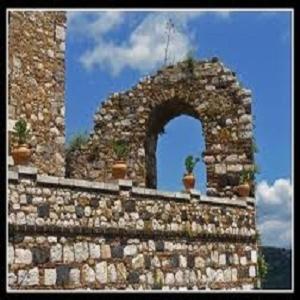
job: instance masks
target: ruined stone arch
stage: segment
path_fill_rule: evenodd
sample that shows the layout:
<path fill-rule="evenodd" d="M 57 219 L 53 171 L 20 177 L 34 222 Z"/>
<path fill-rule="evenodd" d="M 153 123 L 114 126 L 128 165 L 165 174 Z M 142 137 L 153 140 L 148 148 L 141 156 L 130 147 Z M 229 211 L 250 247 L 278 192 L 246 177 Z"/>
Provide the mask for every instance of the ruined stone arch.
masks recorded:
<path fill-rule="evenodd" d="M 184 99 L 177 98 L 175 97 L 156 106 L 152 109 L 148 119 L 146 136 L 144 148 L 145 148 L 145 166 L 146 174 L 145 183 L 147 187 L 152 188 L 157 188 L 157 170 L 156 155 L 157 143 L 160 133 L 162 133 L 164 128 L 166 124 L 175 118 L 182 115 L 186 115 L 190 116 L 194 118 L 202 123 L 199 114 L 191 103 L 187 103 Z"/>
<path fill-rule="evenodd" d="M 184 114 L 191 116 L 199 120 L 202 124 L 205 146 L 203 157 L 207 172 L 207 194 L 221 196 L 233 194 L 233 187 L 239 184 L 239 176 L 242 170 L 253 166 L 252 138 L 251 92 L 241 87 L 234 73 L 224 66 L 219 60 L 215 58 L 209 61 L 195 61 L 191 64 L 187 62 L 183 62 L 161 69 L 153 76 L 147 76 L 131 89 L 125 92 L 113 94 L 101 105 L 94 118 L 94 130 L 90 135 L 89 142 L 75 153 L 69 168 L 71 177 L 86 178 L 97 181 L 112 181 L 111 170 L 114 159 L 111 146 L 112 140 L 121 139 L 126 140 L 129 148 L 128 165 L 128 179 L 133 180 L 133 185 L 156 188 L 156 161 L 153 157 L 156 147 L 157 135 L 166 123 L 177 116 Z"/>

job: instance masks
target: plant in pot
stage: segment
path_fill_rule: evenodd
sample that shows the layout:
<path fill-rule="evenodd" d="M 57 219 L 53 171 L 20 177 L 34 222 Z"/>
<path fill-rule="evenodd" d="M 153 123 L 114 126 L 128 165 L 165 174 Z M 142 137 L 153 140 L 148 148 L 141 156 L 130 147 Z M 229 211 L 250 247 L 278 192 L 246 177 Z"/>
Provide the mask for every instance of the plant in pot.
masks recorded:
<path fill-rule="evenodd" d="M 253 179 L 254 173 L 254 171 L 252 170 L 243 170 L 243 171 L 240 177 L 240 184 L 236 187 L 236 191 L 239 196 L 242 197 L 248 197 L 250 193 L 251 187 L 251 183 Z"/>
<path fill-rule="evenodd" d="M 114 153 L 117 158 L 117 159 L 114 163 L 112 169 L 112 175 L 114 179 L 124 179 L 126 175 L 127 167 L 125 160 L 126 157 L 128 153 L 128 149 L 126 144 L 125 141 L 119 140 L 113 142 L 113 149 Z"/>
<path fill-rule="evenodd" d="M 31 151 L 27 142 L 29 135 L 30 130 L 28 129 L 26 121 L 23 119 L 19 119 L 15 124 L 14 128 L 13 129 L 13 137 L 15 138 L 16 142 L 11 152 L 14 162 L 17 165 L 26 165 L 29 161 L 31 155 Z"/>
<path fill-rule="evenodd" d="M 194 157 L 191 155 L 190 155 L 186 157 L 185 162 L 186 171 L 183 178 L 183 183 L 185 187 L 186 191 L 188 191 L 194 188 L 195 186 L 195 177 L 193 173 L 193 171 L 196 165 L 199 162 L 200 158 L 198 157 Z"/>

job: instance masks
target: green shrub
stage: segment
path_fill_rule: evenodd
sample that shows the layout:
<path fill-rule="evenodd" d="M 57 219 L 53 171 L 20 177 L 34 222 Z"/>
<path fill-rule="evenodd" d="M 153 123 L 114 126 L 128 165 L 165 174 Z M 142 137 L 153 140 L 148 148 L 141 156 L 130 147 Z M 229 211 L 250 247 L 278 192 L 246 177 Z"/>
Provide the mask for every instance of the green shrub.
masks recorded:
<path fill-rule="evenodd" d="M 196 165 L 200 160 L 200 158 L 198 157 L 194 157 L 191 155 L 190 155 L 186 157 L 185 162 L 186 171 L 189 173 L 192 173 Z"/>
<path fill-rule="evenodd" d="M 112 146 L 113 148 L 113 150 L 118 159 L 123 159 L 127 156 L 128 152 L 128 148 L 125 141 L 121 140 L 116 140 L 118 141 L 114 141 Z"/>
<path fill-rule="evenodd" d="M 18 144 L 22 144 L 26 143 L 27 140 L 29 136 L 30 130 L 27 128 L 27 124 L 25 120 L 23 119 L 19 119 L 15 124 L 13 130 L 13 135 L 16 137 Z"/>
<path fill-rule="evenodd" d="M 78 133 L 72 136 L 72 137 L 69 142 L 67 146 L 67 152 L 69 153 L 74 151 L 80 149 L 81 146 L 86 144 L 88 141 L 88 136 L 86 132 L 84 133 Z"/>

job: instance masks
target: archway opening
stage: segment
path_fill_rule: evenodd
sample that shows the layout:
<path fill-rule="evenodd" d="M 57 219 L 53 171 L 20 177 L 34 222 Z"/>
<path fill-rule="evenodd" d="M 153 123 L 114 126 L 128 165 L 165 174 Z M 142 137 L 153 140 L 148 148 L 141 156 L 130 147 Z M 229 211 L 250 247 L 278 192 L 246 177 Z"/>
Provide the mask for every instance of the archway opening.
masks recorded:
<path fill-rule="evenodd" d="M 145 146 L 146 154 L 146 175 L 146 187 L 152 188 L 156 188 L 164 190 L 178 191 L 183 190 L 182 180 L 185 170 L 185 158 L 189 155 L 199 156 L 200 160 L 194 169 L 194 173 L 197 179 L 195 188 L 199 189 L 205 193 L 206 189 L 206 169 L 201 156 L 202 152 L 205 151 L 205 141 L 202 134 L 202 126 L 199 116 L 193 107 L 188 103 L 179 100 L 173 99 L 162 104 L 152 109 L 148 123 L 147 137 Z"/>
<path fill-rule="evenodd" d="M 202 135 L 202 129 L 201 122 L 192 117 L 184 115 L 175 118 L 168 122 L 164 129 L 164 133 L 158 139 L 156 152 L 157 166 L 157 189 L 173 191 L 178 191 L 183 189 L 182 178 L 185 171 L 185 159 L 187 155 L 195 155 L 200 157 L 200 161 L 196 166 L 194 170 L 194 174 L 196 177 L 196 184 L 195 188 L 204 193 L 206 192 L 206 168 L 204 162 L 202 161 L 201 154 L 204 150 L 205 147 Z"/>

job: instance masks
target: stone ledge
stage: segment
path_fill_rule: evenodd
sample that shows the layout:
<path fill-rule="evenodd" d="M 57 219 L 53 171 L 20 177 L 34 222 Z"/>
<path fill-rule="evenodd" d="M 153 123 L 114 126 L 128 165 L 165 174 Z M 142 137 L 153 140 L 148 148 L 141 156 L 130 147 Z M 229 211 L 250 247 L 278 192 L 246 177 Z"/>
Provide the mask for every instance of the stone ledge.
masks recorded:
<path fill-rule="evenodd" d="M 117 182 L 118 185 L 123 188 L 127 188 L 131 189 L 133 187 L 133 183 L 132 180 L 119 179 Z"/>
<path fill-rule="evenodd" d="M 191 201 L 196 201 L 200 203 L 204 203 L 220 205 L 225 205 L 245 207 L 252 209 L 254 209 L 255 203 L 255 199 L 250 197 L 244 198 L 227 198 L 213 197 L 200 194 L 200 191 L 192 190 L 188 193 L 182 192 L 175 192 L 161 191 L 153 189 L 137 187 L 132 186 L 132 180 L 119 180 L 117 184 L 91 181 L 85 180 L 51 176 L 37 174 L 37 168 L 26 166 L 16 166 L 11 168 L 8 173 L 8 180 L 15 181 L 20 179 L 20 175 L 25 175 L 36 176 L 36 180 L 37 184 L 54 185 L 66 187 L 86 189 L 89 190 L 95 190 L 111 192 L 119 192 L 123 187 L 131 191 L 132 196 L 138 196 L 156 198 L 164 200 Z"/>
<path fill-rule="evenodd" d="M 10 169 L 16 172 L 20 175 L 25 175 L 36 176 L 37 174 L 37 168 L 35 167 L 27 166 L 17 165 L 13 167 Z"/>
<path fill-rule="evenodd" d="M 9 155 L 8 158 L 8 165 L 10 166 L 14 166 L 14 161 L 11 155 Z"/>
<path fill-rule="evenodd" d="M 119 191 L 119 186 L 114 184 L 100 182 L 96 182 L 84 180 L 66 178 L 43 175 L 38 175 L 37 179 L 37 183 L 54 185 L 70 187 L 86 189 L 91 190 L 93 189 L 100 190 L 108 191 L 117 192 Z"/>
<path fill-rule="evenodd" d="M 113 239 L 117 236 L 142 239 L 160 239 L 162 238 L 171 240 L 179 238 L 194 241 L 198 240 L 211 241 L 216 241 L 220 242 L 224 241 L 229 242 L 256 242 L 256 235 L 247 235 L 223 233 L 208 233 L 206 232 L 190 235 L 185 232 L 179 231 L 167 231 L 151 230 L 153 231 L 131 229 L 117 228 L 76 226 L 70 227 L 66 227 L 54 225 L 45 225 L 41 226 L 31 225 L 21 225 L 9 224 L 9 238 L 14 239 L 14 233 L 22 233 L 28 235 L 45 234 L 59 236 L 76 236 L 80 235 L 89 236 L 102 236 Z"/>
<path fill-rule="evenodd" d="M 188 193 L 178 192 L 159 191 L 159 190 L 144 188 L 136 187 L 132 187 L 132 194 L 136 195 L 145 196 L 159 197 L 177 200 L 190 200 L 190 196 Z"/>
<path fill-rule="evenodd" d="M 201 198 L 200 202 L 220 204 L 226 205 L 237 206 L 247 207 L 247 203 L 245 200 L 241 200 L 226 198 L 219 198 L 215 197 L 201 196 Z"/>
<path fill-rule="evenodd" d="M 17 172 L 13 171 L 8 171 L 8 176 L 9 180 L 19 180 L 19 177 Z"/>

